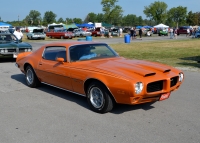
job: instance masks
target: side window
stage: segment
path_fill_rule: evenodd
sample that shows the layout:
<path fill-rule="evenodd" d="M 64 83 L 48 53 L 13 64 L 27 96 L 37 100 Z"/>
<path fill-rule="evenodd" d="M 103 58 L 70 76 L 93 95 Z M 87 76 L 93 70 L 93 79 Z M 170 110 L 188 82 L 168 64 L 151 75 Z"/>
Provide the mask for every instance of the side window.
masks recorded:
<path fill-rule="evenodd" d="M 56 61 L 57 58 L 64 58 L 65 63 L 67 61 L 66 54 L 67 56 L 66 49 L 65 47 L 46 47 L 44 52 L 43 55 L 43 59 L 54 61 Z"/>

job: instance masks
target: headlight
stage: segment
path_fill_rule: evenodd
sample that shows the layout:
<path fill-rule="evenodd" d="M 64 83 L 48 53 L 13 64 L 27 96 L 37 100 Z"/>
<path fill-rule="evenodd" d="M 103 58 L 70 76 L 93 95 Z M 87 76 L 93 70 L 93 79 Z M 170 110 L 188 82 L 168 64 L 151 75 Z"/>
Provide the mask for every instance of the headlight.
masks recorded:
<path fill-rule="evenodd" d="M 8 53 L 8 50 L 6 49 L 3 51 L 6 53 Z"/>
<path fill-rule="evenodd" d="M 4 53 L 4 50 L 2 48 L 1 53 Z"/>
<path fill-rule="evenodd" d="M 138 82 L 134 85 L 135 89 L 135 93 L 137 94 L 141 93 L 141 92 L 143 89 L 143 83 L 142 82 Z"/>
<path fill-rule="evenodd" d="M 32 49 L 28 49 L 29 53 L 31 50 Z"/>
<path fill-rule="evenodd" d="M 27 50 L 29 49 L 24 49 L 25 52 L 29 51 Z"/>
<path fill-rule="evenodd" d="M 183 73 L 179 73 L 179 82 L 182 82 L 184 77 Z"/>

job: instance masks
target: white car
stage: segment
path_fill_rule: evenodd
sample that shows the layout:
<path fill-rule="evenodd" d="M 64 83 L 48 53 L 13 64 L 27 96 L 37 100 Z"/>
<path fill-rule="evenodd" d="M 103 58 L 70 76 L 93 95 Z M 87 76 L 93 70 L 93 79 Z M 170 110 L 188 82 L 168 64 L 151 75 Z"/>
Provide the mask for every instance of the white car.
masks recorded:
<path fill-rule="evenodd" d="M 41 39 L 45 40 L 46 34 L 44 33 L 44 29 L 42 28 L 36 27 L 34 28 L 27 33 L 26 36 L 27 34 L 27 39 Z"/>
<path fill-rule="evenodd" d="M 86 31 L 78 29 L 75 29 L 74 32 L 74 36 L 77 37 L 90 36 L 93 34 L 89 31 Z"/>

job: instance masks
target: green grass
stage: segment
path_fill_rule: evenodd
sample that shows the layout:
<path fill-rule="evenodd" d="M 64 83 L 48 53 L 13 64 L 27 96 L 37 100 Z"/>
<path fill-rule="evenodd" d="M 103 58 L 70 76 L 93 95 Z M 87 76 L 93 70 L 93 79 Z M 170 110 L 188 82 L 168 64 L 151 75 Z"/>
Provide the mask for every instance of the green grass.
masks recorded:
<path fill-rule="evenodd" d="M 166 64 L 173 66 L 180 67 L 196 67 L 200 68 L 200 63 L 196 62 L 200 60 L 200 39 L 191 39 L 189 40 L 180 40 L 162 41 L 146 42 L 142 42 L 126 44 L 110 44 L 110 46 L 114 48 L 120 55 L 121 56 L 131 59 L 137 59 L 146 60 L 163 63 Z"/>

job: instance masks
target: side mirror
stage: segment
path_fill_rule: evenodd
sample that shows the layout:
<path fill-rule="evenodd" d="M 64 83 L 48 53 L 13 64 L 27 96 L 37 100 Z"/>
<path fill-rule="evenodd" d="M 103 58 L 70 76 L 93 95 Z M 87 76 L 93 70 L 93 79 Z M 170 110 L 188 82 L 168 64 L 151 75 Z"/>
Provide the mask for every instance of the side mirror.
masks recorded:
<path fill-rule="evenodd" d="M 64 58 L 57 58 L 56 61 L 63 63 L 64 62 Z"/>

